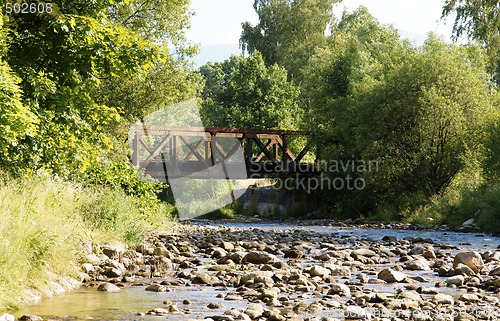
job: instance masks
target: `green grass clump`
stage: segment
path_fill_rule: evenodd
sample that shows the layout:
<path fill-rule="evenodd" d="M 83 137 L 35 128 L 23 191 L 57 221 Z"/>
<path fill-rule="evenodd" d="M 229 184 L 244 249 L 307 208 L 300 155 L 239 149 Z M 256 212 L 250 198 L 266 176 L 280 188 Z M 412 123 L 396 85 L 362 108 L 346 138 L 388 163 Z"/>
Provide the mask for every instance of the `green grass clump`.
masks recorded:
<path fill-rule="evenodd" d="M 147 208 L 144 200 L 138 197 L 127 195 L 122 189 L 104 189 L 103 191 L 97 192 L 97 196 L 91 201 L 82 206 L 81 215 L 87 226 L 93 231 L 98 230 L 97 237 L 124 241 L 128 244 L 133 245 L 140 241 L 143 235 L 150 230 L 157 228 L 166 228 L 170 227 L 173 221 L 172 216 L 174 209 L 172 205 L 155 200 L 150 200 Z"/>
<path fill-rule="evenodd" d="M 70 275 L 76 272 L 75 260 L 79 251 L 84 232 L 81 219 L 78 213 L 78 209 L 86 200 L 79 189 L 72 185 L 60 182 L 42 176 L 38 176 L 30 179 L 19 181 L 10 180 L 0 182 L 0 307 L 9 308 L 18 307 L 21 303 L 19 299 L 23 289 L 27 287 L 41 288 L 46 277 L 45 272 L 49 271 L 63 275 Z"/>

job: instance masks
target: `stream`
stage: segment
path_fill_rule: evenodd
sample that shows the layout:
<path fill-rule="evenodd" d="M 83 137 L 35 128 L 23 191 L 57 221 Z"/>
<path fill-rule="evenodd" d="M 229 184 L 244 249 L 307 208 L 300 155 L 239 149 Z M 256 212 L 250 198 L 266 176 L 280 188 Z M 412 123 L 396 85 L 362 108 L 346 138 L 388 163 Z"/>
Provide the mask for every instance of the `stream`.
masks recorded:
<path fill-rule="evenodd" d="M 207 303 L 214 302 L 224 304 L 226 310 L 236 307 L 245 308 L 250 304 L 246 301 L 228 301 L 216 296 L 222 292 L 226 293 L 236 290 L 232 288 L 226 288 L 191 286 L 178 286 L 171 292 L 153 292 L 145 291 L 146 284 L 154 279 L 141 279 L 141 283 L 125 287 L 118 293 L 99 292 L 94 288 L 83 287 L 60 296 L 51 298 L 13 313 L 17 318 L 25 314 L 37 315 L 62 320 L 87 320 L 91 319 L 112 320 L 158 320 L 157 316 L 143 315 L 150 309 L 161 306 L 164 301 L 171 301 L 177 304 L 180 310 L 189 309 L 190 315 L 180 314 L 169 314 L 167 319 L 172 320 L 202 319 L 207 316 L 216 315 L 218 311 L 207 310 Z M 327 226 L 302 226 L 274 223 L 218 223 L 199 221 L 194 225 L 229 226 L 243 230 L 256 229 L 281 233 L 294 233 L 295 230 L 308 231 L 336 236 L 340 240 L 353 244 L 362 240 L 380 240 L 385 236 L 394 236 L 399 240 L 407 237 L 429 239 L 436 243 L 448 244 L 459 248 L 482 252 L 489 250 L 495 251 L 500 244 L 500 237 L 496 237 L 483 233 L 465 233 L 424 230 L 404 230 L 388 228 L 381 229 L 369 228 Z M 432 276 L 432 271 L 408 271 L 407 275 L 416 276 L 421 276 L 428 279 L 432 278 L 432 283 L 440 278 L 436 275 Z M 374 284 L 369 286 L 388 291 L 394 291 L 394 285 L 385 285 Z M 181 303 L 186 299 L 193 302 L 187 307 Z M 442 292 L 453 294 L 454 289 L 446 289 Z M 201 267 L 192 267 L 198 271 L 203 271 Z M 423 285 L 432 286 L 431 282 Z"/>

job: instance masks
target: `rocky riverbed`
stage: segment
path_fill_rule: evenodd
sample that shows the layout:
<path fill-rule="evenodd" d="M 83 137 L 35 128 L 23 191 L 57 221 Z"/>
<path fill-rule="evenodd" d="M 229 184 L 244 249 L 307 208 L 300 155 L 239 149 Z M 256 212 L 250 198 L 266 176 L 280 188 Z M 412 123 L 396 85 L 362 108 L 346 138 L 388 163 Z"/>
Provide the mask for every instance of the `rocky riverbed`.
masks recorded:
<path fill-rule="evenodd" d="M 186 225 L 173 230 L 153 233 L 136 248 L 130 250 L 121 245 L 94 246 L 82 267 L 82 278 L 86 287 L 111 295 L 132 289 L 140 289 L 145 294 L 166 293 L 169 300 L 160 300 L 152 306 L 141 311 L 134 311 L 134 319 L 165 317 L 176 320 L 194 320 L 201 319 L 219 321 L 244 320 L 276 321 L 295 320 L 448 320 L 452 321 L 471 320 L 500 320 L 500 251 L 496 251 L 496 245 L 487 250 L 462 249 L 453 244 L 420 237 L 397 237 L 390 235 L 378 238 L 360 237 L 295 229 L 247 229 L 224 226 L 200 226 Z M 188 296 L 186 289 L 195 289 L 204 293 L 202 304 L 195 300 L 196 290 Z M 37 318 L 29 315 L 23 319 Z M 42 315 L 44 319 L 54 315 Z"/>

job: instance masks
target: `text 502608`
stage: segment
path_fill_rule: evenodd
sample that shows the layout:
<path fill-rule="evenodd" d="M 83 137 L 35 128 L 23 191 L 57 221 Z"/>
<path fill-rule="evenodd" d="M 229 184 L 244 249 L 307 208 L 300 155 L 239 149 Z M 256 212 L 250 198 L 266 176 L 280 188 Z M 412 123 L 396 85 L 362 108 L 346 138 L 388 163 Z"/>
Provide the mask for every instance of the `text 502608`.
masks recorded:
<path fill-rule="evenodd" d="M 8 14 L 48 14 L 52 13 L 53 8 L 53 4 L 49 2 L 40 2 L 36 3 L 32 2 L 7 2 L 5 5 L 5 13 Z"/>

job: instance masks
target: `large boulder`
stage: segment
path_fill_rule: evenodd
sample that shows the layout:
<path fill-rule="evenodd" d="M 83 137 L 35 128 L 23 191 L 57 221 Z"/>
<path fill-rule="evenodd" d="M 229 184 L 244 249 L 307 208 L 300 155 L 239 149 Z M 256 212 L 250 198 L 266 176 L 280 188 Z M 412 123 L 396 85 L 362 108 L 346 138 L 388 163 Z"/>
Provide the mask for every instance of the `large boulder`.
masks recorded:
<path fill-rule="evenodd" d="M 469 267 L 474 273 L 478 273 L 483 269 L 484 265 L 483 259 L 482 259 L 481 255 L 475 252 L 471 251 L 468 251 L 464 252 L 457 253 L 454 259 L 453 266 L 454 269 L 458 267 L 459 264 L 463 264 Z"/>

